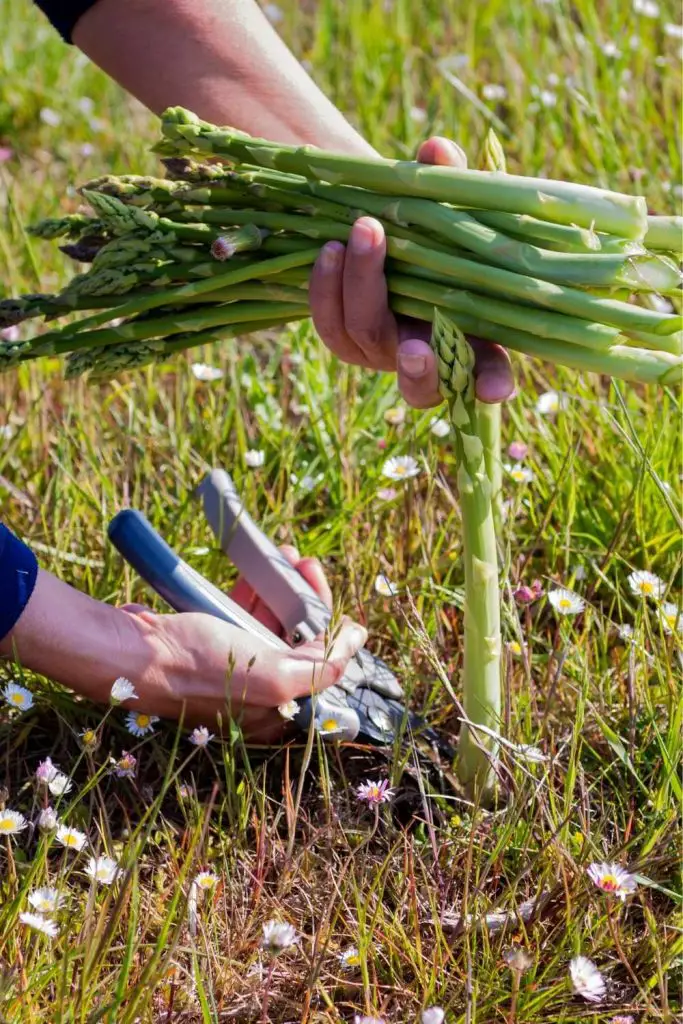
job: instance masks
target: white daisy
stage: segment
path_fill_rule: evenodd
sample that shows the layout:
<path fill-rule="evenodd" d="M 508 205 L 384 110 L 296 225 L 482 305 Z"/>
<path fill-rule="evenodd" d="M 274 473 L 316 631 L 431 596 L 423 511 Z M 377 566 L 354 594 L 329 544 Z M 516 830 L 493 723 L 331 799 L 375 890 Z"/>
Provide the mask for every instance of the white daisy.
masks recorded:
<path fill-rule="evenodd" d="M 425 109 L 421 107 L 417 106 L 412 106 L 410 109 L 410 115 L 412 120 L 419 124 L 425 123 L 427 119 L 427 113 Z"/>
<path fill-rule="evenodd" d="M 680 40 L 683 39 L 683 25 L 672 23 L 668 23 L 664 25 L 664 33 L 669 37 Z"/>
<path fill-rule="evenodd" d="M 46 886 L 32 891 L 28 896 L 28 903 L 38 912 L 44 914 L 56 913 L 66 903 L 66 896 L 54 887 Z"/>
<path fill-rule="evenodd" d="M 522 657 L 526 645 L 522 646 L 518 640 L 512 639 L 514 640 L 507 641 L 506 646 L 507 651 L 514 657 Z"/>
<path fill-rule="evenodd" d="M 195 378 L 202 382 L 213 382 L 223 378 L 224 374 L 220 368 L 214 367 L 204 363 L 192 363 L 191 370 Z"/>
<path fill-rule="evenodd" d="M 449 433 L 451 428 L 449 421 L 444 418 L 438 417 L 433 417 L 430 421 L 429 428 L 431 433 L 438 438 L 446 437 Z"/>
<path fill-rule="evenodd" d="M 585 606 L 585 600 L 578 595 L 570 591 L 563 588 L 559 588 L 549 591 L 548 597 L 549 602 L 558 613 L 564 615 L 573 615 L 578 614 L 584 610 Z"/>
<path fill-rule="evenodd" d="M 382 596 L 387 597 L 392 597 L 398 595 L 398 589 L 385 574 L 378 574 L 375 580 L 374 587 L 375 591 Z"/>
<path fill-rule="evenodd" d="M 263 466 L 265 461 L 265 453 L 263 450 L 255 449 L 250 449 L 245 452 L 244 459 L 246 465 L 250 468 L 259 468 Z"/>
<path fill-rule="evenodd" d="M 395 791 L 389 787 L 389 779 L 383 779 L 378 782 L 368 780 L 357 787 L 356 794 L 358 800 L 365 802 L 369 805 L 379 805 L 383 803 L 388 802 L 393 798 Z"/>
<path fill-rule="evenodd" d="M 114 774 L 119 778 L 134 778 L 136 773 L 137 758 L 132 754 L 126 751 L 122 751 L 122 755 L 120 759 L 116 760 L 112 757 L 111 761 L 114 765 L 113 770 Z"/>
<path fill-rule="evenodd" d="M 53 763 L 49 755 L 44 761 L 40 762 L 35 772 L 35 775 L 37 782 L 47 785 L 59 774 L 60 774 L 57 768 Z"/>
<path fill-rule="evenodd" d="M 115 880 L 120 870 L 116 861 L 112 858 L 105 855 L 97 857 L 90 857 L 85 869 L 86 874 L 94 881 L 100 884 L 109 885 Z"/>
<path fill-rule="evenodd" d="M 57 828 L 59 822 L 56 814 L 53 808 L 49 806 L 39 812 L 37 822 L 38 828 L 43 832 L 50 832 Z"/>
<path fill-rule="evenodd" d="M 507 463 L 504 467 L 506 471 L 513 481 L 519 484 L 526 484 L 531 482 L 534 478 L 534 473 L 529 467 L 521 465 L 514 465 Z"/>
<path fill-rule="evenodd" d="M 263 927 L 263 932 L 262 947 L 276 954 L 293 945 L 298 941 L 298 937 L 296 929 L 290 924 L 274 920 L 270 920 Z"/>
<path fill-rule="evenodd" d="M 676 604 L 671 602 L 663 602 L 659 609 L 659 615 L 664 632 L 668 634 L 676 633 L 683 634 L 683 614 Z"/>
<path fill-rule="evenodd" d="M 142 737 L 154 731 L 154 724 L 160 720 L 158 716 L 135 712 L 129 712 L 126 717 L 126 726 L 127 730 L 137 737 Z"/>
<path fill-rule="evenodd" d="M 431 1006 L 422 1011 L 421 1018 L 421 1024 L 443 1024 L 445 1017 L 445 1011 L 441 1008 L 437 1006 Z"/>
<path fill-rule="evenodd" d="M 28 912 L 23 912 L 19 914 L 19 919 L 22 923 L 35 930 L 51 938 L 55 938 L 59 932 L 59 928 L 57 924 L 49 919 L 40 914 Z"/>
<path fill-rule="evenodd" d="M 397 489 L 390 487 L 386 488 L 380 488 L 377 492 L 377 497 L 382 501 L 391 501 L 395 499 L 398 495 Z"/>
<path fill-rule="evenodd" d="M 389 458 L 384 464 L 382 470 L 382 474 L 386 477 L 393 480 L 402 480 L 418 476 L 421 471 L 417 460 L 411 456 L 397 456 Z"/>
<path fill-rule="evenodd" d="M 331 714 L 326 714 L 325 717 L 316 717 L 314 720 L 314 729 L 325 737 L 330 738 L 341 735 L 345 732 L 343 724 Z"/>
<path fill-rule="evenodd" d="M 2 692 L 2 695 L 5 701 L 13 708 L 20 711 L 28 711 L 33 705 L 33 696 L 30 690 L 13 682 L 8 682 Z"/>
<path fill-rule="evenodd" d="M 209 871 L 201 871 L 194 877 L 193 884 L 199 889 L 205 891 L 211 891 L 216 887 L 220 880 L 218 875 Z"/>
<path fill-rule="evenodd" d="M 51 793 L 57 797 L 62 796 L 70 792 L 73 787 L 72 780 L 64 773 L 57 771 L 49 782 L 48 787 Z"/>
<path fill-rule="evenodd" d="M 51 127 L 57 127 L 61 122 L 61 118 L 60 114 L 51 108 L 45 107 L 40 110 L 39 116 L 41 121 L 45 124 Z"/>
<path fill-rule="evenodd" d="M 282 718 L 290 721 L 294 719 L 299 712 L 300 707 L 296 700 L 292 699 L 278 706 L 278 711 Z"/>
<path fill-rule="evenodd" d="M 79 737 L 82 747 L 91 751 L 97 748 L 99 744 L 99 737 L 96 729 L 86 728 L 79 733 Z"/>
<path fill-rule="evenodd" d="M 621 54 L 621 52 L 614 41 L 609 40 L 600 46 L 604 55 L 609 58 L 618 58 Z"/>
<path fill-rule="evenodd" d="M 372 1016 L 360 1015 L 354 1015 L 354 1024 L 386 1024 L 385 1019 Z"/>
<path fill-rule="evenodd" d="M 210 734 L 207 728 L 203 726 L 194 729 L 189 738 L 190 742 L 199 747 L 205 747 L 214 738 L 214 734 Z"/>
<path fill-rule="evenodd" d="M 138 699 L 138 696 L 132 683 L 124 677 L 120 677 L 115 680 L 112 686 L 110 694 L 110 701 L 116 704 L 121 703 L 127 700 Z"/>
<path fill-rule="evenodd" d="M 406 417 L 406 410 L 404 406 L 400 405 L 386 409 L 383 417 L 386 423 L 392 426 L 398 426 L 402 425 Z"/>
<path fill-rule="evenodd" d="M 507 90 L 504 85 L 496 83 L 485 83 L 482 88 L 482 97 L 486 100 L 494 102 L 504 100 L 507 96 Z"/>
<path fill-rule="evenodd" d="M 361 962 L 359 951 L 354 945 L 339 953 L 339 962 L 343 969 L 351 969 L 359 966 Z"/>
<path fill-rule="evenodd" d="M 28 820 L 19 812 L 5 809 L 0 811 L 0 835 L 10 835 L 18 833 L 28 826 Z"/>
<path fill-rule="evenodd" d="M 633 11 L 637 14 L 653 19 L 659 18 L 660 10 L 659 5 L 653 0 L 633 0 Z"/>
<path fill-rule="evenodd" d="M 538 396 L 535 407 L 537 413 L 541 415 L 550 415 L 567 408 L 569 403 L 568 396 L 563 393 L 559 393 L 555 391 L 547 391 Z"/>
<path fill-rule="evenodd" d="M 77 829 L 68 826 L 60 825 L 57 830 L 56 837 L 57 841 L 66 848 L 75 850 L 79 852 L 83 850 L 87 843 L 87 838 L 85 834 Z"/>
<path fill-rule="evenodd" d="M 666 590 L 666 583 L 660 578 L 651 572 L 636 570 L 631 573 L 627 578 L 628 584 L 633 594 L 639 596 L 652 598 L 657 600 L 662 598 Z"/>
<path fill-rule="evenodd" d="M 637 886 L 635 878 L 616 863 L 596 862 L 589 865 L 586 872 L 596 886 L 606 893 L 616 896 L 623 901 L 636 890 Z"/>
<path fill-rule="evenodd" d="M 589 1002 L 600 1002 L 606 993 L 606 985 L 600 973 L 591 960 L 583 956 L 577 956 L 570 961 L 569 970 L 574 991 Z"/>

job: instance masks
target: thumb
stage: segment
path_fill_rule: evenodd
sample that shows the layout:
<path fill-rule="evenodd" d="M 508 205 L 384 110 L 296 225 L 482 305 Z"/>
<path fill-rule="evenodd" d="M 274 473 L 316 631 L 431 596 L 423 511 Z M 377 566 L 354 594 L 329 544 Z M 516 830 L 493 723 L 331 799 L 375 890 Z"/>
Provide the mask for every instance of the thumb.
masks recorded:
<path fill-rule="evenodd" d="M 467 156 L 460 146 L 448 138 L 437 136 L 433 136 L 421 144 L 417 153 L 417 160 L 421 163 L 444 166 L 449 166 L 460 169 L 467 169 Z"/>
<path fill-rule="evenodd" d="M 302 645 L 284 657 L 280 674 L 292 696 L 303 696 L 314 692 L 318 692 L 338 683 L 344 675 L 349 661 L 364 645 L 367 639 L 367 630 L 363 627 L 344 616 L 333 640 L 332 645 L 326 648 L 322 640 L 318 639 Z"/>

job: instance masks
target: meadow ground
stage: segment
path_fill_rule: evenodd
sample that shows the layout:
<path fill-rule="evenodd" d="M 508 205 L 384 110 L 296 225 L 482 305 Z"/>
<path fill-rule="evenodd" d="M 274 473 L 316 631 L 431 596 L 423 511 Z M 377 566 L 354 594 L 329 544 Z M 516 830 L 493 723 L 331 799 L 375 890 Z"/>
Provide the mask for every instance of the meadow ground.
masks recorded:
<path fill-rule="evenodd" d="M 508 794 L 492 812 L 470 805 L 437 772 L 416 773 L 406 752 L 326 747 L 304 772 L 302 749 L 245 750 L 238 733 L 197 750 L 169 724 L 138 741 L 126 731 L 123 713 L 88 706 L 46 681 L 6 666 L 0 673 L 32 689 L 35 705 L 24 714 L 0 712 L 1 800 L 34 822 L 41 804 L 33 772 L 47 755 L 73 778 L 73 788 L 56 803 L 59 816 L 127 870 L 112 884 L 93 884 L 84 871 L 88 859 L 29 829 L 1 841 L 0 1020 L 18 1022 L 349 1021 L 356 1013 L 412 1023 L 426 1006 L 441 1006 L 449 1022 L 554 1022 L 680 1019 L 683 970 L 680 870 L 681 637 L 627 583 L 633 569 L 649 569 L 665 581 L 667 603 L 680 604 L 680 405 L 676 394 L 608 383 L 515 357 L 519 394 L 504 407 L 504 441 L 528 444 L 526 483 L 504 477 L 509 510 L 503 533 L 506 639 L 527 645 L 527 659 L 507 651 L 505 729 L 511 742 L 539 747 L 547 760 L 534 764 L 510 757 Z M 459 518 L 451 445 L 430 429 L 431 414 L 386 415 L 400 405 L 393 380 L 336 364 L 307 326 L 204 350 L 200 358 L 223 372 L 213 383 L 195 379 L 187 356 L 99 387 L 64 382 L 58 362 L 43 361 L 0 378 L 0 515 L 36 546 L 44 566 L 98 598 L 116 602 L 152 598 L 106 543 L 107 522 L 125 503 L 139 507 L 192 564 L 226 588 L 234 578 L 189 495 L 211 465 L 228 466 L 269 533 L 325 560 L 339 608 L 368 624 L 371 649 L 397 668 L 413 706 L 453 735 L 459 723 L 442 678 L 458 679 L 462 597 Z M 431 132 L 453 136 L 475 160 L 488 125 L 500 131 L 512 170 L 584 181 L 645 194 L 656 212 L 681 212 L 679 126 L 681 38 L 674 2 L 598 0 L 464 3 L 440 0 L 285 0 L 268 12 L 315 77 L 382 152 L 406 157 Z M 2 294 L 51 290 L 72 272 L 53 246 L 26 238 L 25 224 L 77 206 L 73 185 L 103 172 L 155 171 L 153 118 L 57 38 L 26 0 L 0 0 L 0 277 Z M 588 601 L 585 615 L 557 618 L 545 597 L 522 609 L 512 591 L 535 580 L 570 586 Z M 19 923 L 31 892 L 49 884 L 64 894 L 53 940 Z M 624 904 L 607 897 L 586 875 L 589 863 L 613 859 L 636 875 L 637 889 Z M 573 994 L 567 965 L 579 953 L 592 959 L 607 984 L 601 1003 Z M 398 795 L 375 816 L 356 800 L 354 786 L 364 777 L 390 779 Z M 293 925 L 301 940 L 273 961 L 260 947 L 263 924 L 272 918 Z M 383 463 L 395 453 L 417 458 L 420 475 L 398 485 L 382 477 Z M 117 778 L 108 767 L 126 749 L 138 759 L 135 779 Z M 374 589 L 383 572 L 400 591 L 389 599 Z M 248 447 L 266 453 L 261 469 L 244 465 Z M 487 926 L 486 915 L 513 911 L 506 928 Z M 84 751 L 79 732 L 97 730 L 98 748 Z M 191 884 L 199 871 L 212 872 L 206 891 Z M 530 899 L 534 910 L 526 922 L 513 913 Z"/>

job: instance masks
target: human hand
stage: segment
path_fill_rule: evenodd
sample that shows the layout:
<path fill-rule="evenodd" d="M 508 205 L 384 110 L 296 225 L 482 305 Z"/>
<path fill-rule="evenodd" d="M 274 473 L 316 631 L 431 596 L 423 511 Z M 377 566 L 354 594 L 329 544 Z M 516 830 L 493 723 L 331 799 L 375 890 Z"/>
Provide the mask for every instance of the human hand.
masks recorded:
<path fill-rule="evenodd" d="M 140 606 L 126 606 L 125 610 L 148 631 L 147 645 L 154 653 L 144 671 L 133 681 L 139 694 L 134 709 L 173 718 L 183 716 L 187 724 L 215 728 L 220 715 L 224 724 L 230 717 L 239 722 L 247 738 L 265 743 L 275 741 L 282 735 L 286 722 L 276 709 L 280 704 L 324 689 L 340 681 L 350 659 L 365 642 L 367 634 L 363 627 L 343 619 L 330 647 L 320 638 L 293 649 L 276 649 L 261 639 L 208 615 L 192 613 L 159 616 Z M 295 549 L 285 546 L 280 549 L 330 608 L 332 597 L 320 563 L 316 559 L 300 558 Z M 280 637 L 284 628 L 243 579 L 239 580 L 232 593 L 233 599 Z"/>
<path fill-rule="evenodd" d="M 312 272 L 309 287 L 310 306 L 315 327 L 327 347 L 344 361 L 376 370 L 397 371 L 400 391 L 407 402 L 418 409 L 440 404 L 436 360 L 429 344 L 431 325 L 411 318 L 395 317 L 388 306 L 388 295 L 384 272 L 386 241 L 381 223 L 368 215 L 356 220 L 347 247 L 339 242 L 328 242 L 323 248 Z M 512 394 L 514 386 L 509 357 L 501 346 L 470 337 L 476 357 L 475 369 L 477 397 L 484 402 L 500 402 Z M 466 156 L 456 144 L 445 138 L 433 137 L 421 145 L 416 158 L 422 163 L 466 167 Z"/>

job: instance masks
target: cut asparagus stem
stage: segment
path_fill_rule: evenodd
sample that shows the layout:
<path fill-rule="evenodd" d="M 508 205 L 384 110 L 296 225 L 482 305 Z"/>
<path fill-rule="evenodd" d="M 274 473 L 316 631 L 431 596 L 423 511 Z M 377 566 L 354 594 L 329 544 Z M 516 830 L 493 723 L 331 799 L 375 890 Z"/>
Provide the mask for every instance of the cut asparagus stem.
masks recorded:
<path fill-rule="evenodd" d="M 570 183 L 389 160 L 352 157 L 331 153 L 308 146 L 299 147 L 283 146 L 227 128 L 217 129 L 182 108 L 167 109 L 162 116 L 162 132 L 165 140 L 178 142 L 185 152 L 188 148 L 261 166 L 302 174 L 314 179 L 358 186 L 391 194 L 422 196 L 467 207 L 486 208 L 536 216 L 543 220 L 591 228 L 629 238 L 642 239 L 647 228 L 647 207 L 644 199 Z"/>
<path fill-rule="evenodd" d="M 457 460 L 457 483 L 462 522 L 462 543 L 465 579 L 465 595 L 462 682 L 463 706 L 468 722 L 485 727 L 495 733 L 500 730 L 501 694 L 500 663 L 501 659 L 500 608 L 497 549 L 492 504 L 492 485 L 486 470 L 484 446 L 478 432 L 477 407 L 473 372 L 475 355 L 457 325 L 435 309 L 433 316 L 432 346 L 436 354 L 441 392 L 448 404 Z M 472 732 L 470 725 L 464 724 L 459 738 L 457 763 L 459 778 L 473 797 L 485 800 L 493 788 L 495 780 L 494 766 L 498 748 L 497 742 L 488 734 Z"/>
<path fill-rule="evenodd" d="M 616 345 L 605 351 L 596 350 L 549 339 L 540 338 L 535 335 L 494 324 L 481 317 L 458 314 L 458 324 L 467 334 L 495 342 L 515 351 L 556 364 L 569 366 L 580 371 L 596 373 L 633 382 L 670 384 L 681 387 L 683 370 L 683 358 L 666 352 L 646 350 L 623 345 Z M 390 306 L 396 312 L 423 320 L 431 316 L 429 304 L 416 300 L 390 295 Z M 485 304 L 482 311 L 485 315 Z"/>
<path fill-rule="evenodd" d="M 677 216 L 649 216 L 647 220 L 647 232 L 645 238 L 646 245 L 651 249 L 668 251 L 680 254 L 683 250 L 683 217 Z"/>
<path fill-rule="evenodd" d="M 420 267 L 430 271 L 430 278 L 445 283 L 452 280 L 463 286 L 485 294 L 513 298 L 574 316 L 624 329 L 633 328 L 660 334 L 672 333 L 683 328 L 683 317 L 661 314 L 622 302 L 592 296 L 588 293 L 494 267 L 484 267 L 471 261 L 438 253 L 404 240 L 391 238 L 387 240 L 388 255 L 412 267 Z"/>
<path fill-rule="evenodd" d="M 387 273 L 387 283 L 390 291 L 394 294 L 417 299 L 435 306 L 476 317 L 484 315 L 487 321 L 530 332 L 546 338 L 551 338 L 598 349 L 608 349 L 615 344 L 620 332 L 615 328 L 550 311 L 522 306 L 488 297 L 483 305 L 480 295 L 413 278 L 407 275 Z"/>

